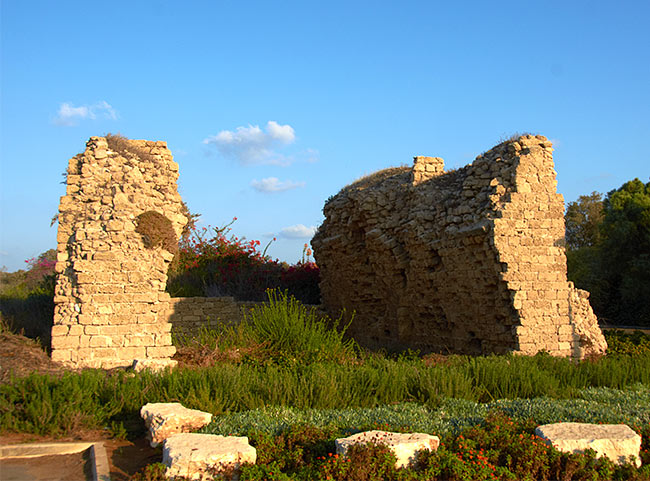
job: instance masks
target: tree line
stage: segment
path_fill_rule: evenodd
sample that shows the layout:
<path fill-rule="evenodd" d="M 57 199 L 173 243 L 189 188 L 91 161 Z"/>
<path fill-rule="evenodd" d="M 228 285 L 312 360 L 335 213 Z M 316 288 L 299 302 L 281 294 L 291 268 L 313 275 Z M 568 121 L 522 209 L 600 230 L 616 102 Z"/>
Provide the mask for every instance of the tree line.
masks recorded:
<path fill-rule="evenodd" d="M 565 216 L 566 232 L 566 247 L 568 278 L 579 288 L 590 292 L 590 302 L 601 324 L 644 326 L 650 327 L 650 181 L 646 185 L 636 177 L 604 196 L 597 192 L 581 196 L 576 201 L 568 203 Z"/>

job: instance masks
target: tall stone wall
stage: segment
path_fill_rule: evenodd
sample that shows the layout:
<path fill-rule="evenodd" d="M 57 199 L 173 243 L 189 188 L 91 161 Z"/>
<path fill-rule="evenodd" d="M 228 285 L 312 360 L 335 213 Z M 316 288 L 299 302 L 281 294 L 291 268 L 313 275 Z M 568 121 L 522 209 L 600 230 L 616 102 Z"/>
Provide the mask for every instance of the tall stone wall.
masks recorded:
<path fill-rule="evenodd" d="M 321 270 L 321 295 L 326 308 L 335 316 L 341 308 L 356 312 L 349 333 L 368 347 L 417 348 L 425 351 L 476 354 L 512 352 L 532 354 L 544 349 L 554 355 L 582 357 L 606 351 L 606 343 L 587 300 L 588 293 L 576 290 L 566 277 L 564 238 L 563 197 L 557 193 L 551 143 L 544 136 L 525 136 L 503 143 L 476 158 L 472 164 L 446 173 L 441 158 L 416 157 L 412 168 L 404 167 L 377 172 L 345 188 L 324 205 L 325 220 L 312 241 L 315 259 Z"/>
<path fill-rule="evenodd" d="M 166 315 L 170 297 L 165 291 L 168 267 L 174 255 L 160 244 L 145 246 L 145 242 L 152 243 L 136 230 L 139 215 L 152 211 L 167 217 L 177 239 L 187 221 L 183 214 L 181 198 L 177 191 L 178 167 L 165 143 L 119 138 L 90 137 L 85 152 L 72 158 L 67 169 L 67 194 L 60 198 L 54 324 L 52 331 L 52 359 L 76 367 L 96 367 L 107 368 L 130 365 L 136 359 L 168 360 L 176 351 L 171 342 L 170 325 Z"/>

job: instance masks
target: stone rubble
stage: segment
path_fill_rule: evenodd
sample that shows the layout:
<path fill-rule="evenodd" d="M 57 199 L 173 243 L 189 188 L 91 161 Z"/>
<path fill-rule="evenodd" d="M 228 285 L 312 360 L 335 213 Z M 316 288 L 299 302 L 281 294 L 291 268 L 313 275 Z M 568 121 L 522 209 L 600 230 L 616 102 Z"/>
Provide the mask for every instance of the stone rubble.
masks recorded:
<path fill-rule="evenodd" d="M 166 439 L 175 434 L 181 433 L 185 433 L 197 430 L 209 424 L 212 418 L 212 414 L 198 410 L 189 409 L 178 403 L 148 403 L 141 408 L 140 413 L 149 432 L 150 443 L 152 447 L 156 447 Z"/>
<path fill-rule="evenodd" d="M 571 453 L 581 453 L 588 449 L 592 449 L 597 453 L 597 457 L 606 456 L 615 463 L 621 465 L 629 462 L 629 456 L 635 456 L 635 466 L 641 467 L 640 451 L 641 447 L 641 437 L 627 425 L 621 424 L 592 424 L 567 422 L 544 425 L 537 427 L 535 431 L 536 435 L 544 439 L 546 443 L 553 446 L 560 451 Z"/>
<path fill-rule="evenodd" d="M 169 369 L 173 369 L 178 365 L 178 361 L 169 359 L 134 359 L 132 365 L 132 370 L 136 372 L 140 372 L 145 370 L 149 370 L 155 372 L 159 372 L 169 368 Z"/>
<path fill-rule="evenodd" d="M 414 464 L 417 460 L 417 451 L 425 450 L 434 451 L 438 448 L 440 441 L 438 437 L 422 433 L 397 433 L 377 430 L 373 430 L 355 434 L 345 438 L 336 439 L 335 443 L 336 447 L 336 453 L 345 457 L 349 448 L 353 445 L 358 444 L 366 444 L 370 442 L 377 444 L 385 444 L 396 455 L 396 468 L 402 468 Z"/>
<path fill-rule="evenodd" d="M 565 234 L 563 197 L 557 193 L 551 142 L 542 136 L 527 135 L 505 142 L 478 156 L 472 164 L 445 173 L 442 158 L 415 156 L 413 167 L 391 168 L 371 174 L 346 187 L 326 202 L 323 210 L 325 219 L 312 241 L 315 259 L 320 268 L 322 300 L 331 317 L 337 318 L 342 309 L 356 313 L 347 333 L 369 348 L 418 349 L 424 352 L 451 352 L 475 355 L 512 352 L 531 355 L 544 350 L 554 355 L 582 357 L 604 353 L 607 346 L 588 301 L 588 293 L 576 289 L 566 278 Z"/>
<path fill-rule="evenodd" d="M 241 465 L 245 463 L 255 464 L 256 460 L 256 449 L 249 444 L 247 437 L 240 437 L 190 433 L 176 434 L 165 440 L 163 448 L 163 462 L 167 467 L 166 475 L 168 479 L 181 478 L 195 480 L 212 480 L 215 474 L 226 471 L 234 471 L 234 479 L 238 478 L 237 473 Z"/>

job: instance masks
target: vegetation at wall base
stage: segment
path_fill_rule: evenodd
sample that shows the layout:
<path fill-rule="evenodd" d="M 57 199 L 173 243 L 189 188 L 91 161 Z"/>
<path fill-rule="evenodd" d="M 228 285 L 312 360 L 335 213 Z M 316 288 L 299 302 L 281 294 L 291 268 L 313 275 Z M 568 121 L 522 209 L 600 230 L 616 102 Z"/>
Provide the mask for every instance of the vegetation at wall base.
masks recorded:
<path fill-rule="evenodd" d="M 15 377 L 0 386 L 0 430 L 57 435 L 73 432 L 76 426 L 98 428 L 138 418 L 139 408 L 148 402 L 181 402 L 188 407 L 219 415 L 273 407 L 292 407 L 298 409 L 329 409 L 370 408 L 397 403 L 415 403 L 435 410 L 451 398 L 467 405 L 472 412 L 478 409 L 470 403 L 535 398 L 567 400 L 566 412 L 584 406 L 585 389 L 600 387 L 623 390 L 630 399 L 622 395 L 621 400 L 643 408 L 644 387 L 650 386 L 650 355 L 607 357 L 597 362 L 574 362 L 542 355 L 533 357 L 505 356 L 460 359 L 448 365 L 425 366 L 424 361 L 396 361 L 373 356 L 355 365 L 328 362 L 254 365 L 224 363 L 206 368 L 182 368 L 160 374 L 117 371 L 85 370 L 81 372 L 67 372 L 59 376 L 34 374 L 24 377 Z M 623 419 L 629 414 L 621 408 L 608 408 L 604 411 L 593 404 L 598 416 L 618 416 Z M 503 404 L 504 409 L 544 409 L 536 407 Z"/>
<path fill-rule="evenodd" d="M 607 356 L 623 355 L 650 354 L 650 335 L 638 330 L 631 333 L 627 333 L 621 330 L 615 329 L 603 331 L 608 345 Z"/>

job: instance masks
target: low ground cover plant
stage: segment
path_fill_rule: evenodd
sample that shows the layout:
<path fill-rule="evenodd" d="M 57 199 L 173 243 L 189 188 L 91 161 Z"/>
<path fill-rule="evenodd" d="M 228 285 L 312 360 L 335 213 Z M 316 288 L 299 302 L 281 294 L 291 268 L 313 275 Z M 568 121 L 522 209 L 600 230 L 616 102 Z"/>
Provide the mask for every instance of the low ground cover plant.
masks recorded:
<path fill-rule="evenodd" d="M 245 433 L 257 451 L 257 464 L 242 466 L 240 479 L 252 481 L 281 480 L 395 481 L 418 480 L 434 481 L 465 480 L 469 481 L 516 480 L 650 480 L 650 423 L 634 428 L 644 439 L 641 451 L 643 466 L 639 469 L 632 465 L 618 466 L 606 458 L 597 458 L 592 450 L 582 454 L 572 454 L 559 452 L 533 433 L 539 422 L 534 418 L 513 418 L 496 409 L 490 408 L 480 421 L 454 431 L 434 432 L 442 439 L 438 450 L 433 452 L 421 451 L 413 465 L 407 468 L 395 468 L 395 455 L 382 442 L 353 446 L 345 458 L 336 454 L 334 441 L 360 429 L 342 428 L 340 424 L 317 425 L 306 423 L 292 424 L 273 434 L 250 423 Z M 407 433 L 413 429 L 400 423 L 393 424 L 389 421 L 367 425 L 360 424 L 361 430 L 376 429 Z M 164 471 L 154 464 L 149 471 L 162 477 L 146 479 L 163 479 Z M 214 479 L 231 479 L 217 475 Z"/>
<path fill-rule="evenodd" d="M 537 423 L 533 420 L 517 421 L 497 411 L 491 411 L 482 422 L 457 433 L 441 436 L 442 443 L 436 452 L 421 452 L 415 465 L 407 469 L 395 469 L 395 455 L 385 445 L 379 444 L 356 446 L 350 450 L 347 459 L 335 454 L 334 439 L 349 434 L 329 427 L 319 428 L 308 425 L 296 425 L 275 436 L 255 431 L 251 432 L 251 441 L 258 451 L 258 464 L 244 466 L 241 480 L 446 480 L 650 480 L 650 465 L 639 469 L 632 466 L 617 466 L 605 458 L 596 459 L 594 451 L 581 454 L 562 453 L 549 446 L 533 433 Z M 650 460 L 649 444 L 646 440 L 642 449 L 642 458 L 646 463 Z M 394 430 L 389 424 L 377 427 Z M 643 433 L 650 433 L 647 426 Z"/>

